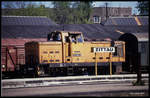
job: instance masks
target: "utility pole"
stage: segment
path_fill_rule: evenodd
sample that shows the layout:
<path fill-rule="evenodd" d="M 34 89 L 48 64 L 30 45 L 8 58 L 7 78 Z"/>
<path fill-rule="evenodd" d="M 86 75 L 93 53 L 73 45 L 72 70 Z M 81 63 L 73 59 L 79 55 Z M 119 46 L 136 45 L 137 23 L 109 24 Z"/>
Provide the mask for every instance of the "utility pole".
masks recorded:
<path fill-rule="evenodd" d="M 64 32 L 64 25 L 65 19 L 64 15 L 61 15 L 61 21 L 62 29 Z"/>
<path fill-rule="evenodd" d="M 95 74 L 97 77 L 97 54 L 96 56 L 97 53 L 95 51 Z"/>
<path fill-rule="evenodd" d="M 108 17 L 108 3 L 107 2 L 105 3 L 106 7 L 106 21 Z"/>

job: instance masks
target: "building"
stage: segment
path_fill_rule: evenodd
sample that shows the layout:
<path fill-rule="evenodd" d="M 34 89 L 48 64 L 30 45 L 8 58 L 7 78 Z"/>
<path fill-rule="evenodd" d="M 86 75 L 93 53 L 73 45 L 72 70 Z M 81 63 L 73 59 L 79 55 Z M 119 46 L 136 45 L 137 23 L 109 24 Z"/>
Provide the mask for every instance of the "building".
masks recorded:
<path fill-rule="evenodd" d="M 92 21 L 94 23 L 100 23 L 105 20 L 107 19 L 105 18 L 114 17 L 121 17 L 119 16 L 124 17 L 128 17 L 132 15 L 132 8 L 130 7 L 126 8 L 118 7 L 106 7 L 108 8 L 104 7 L 94 7 L 92 12 L 90 16 L 90 21 Z"/>

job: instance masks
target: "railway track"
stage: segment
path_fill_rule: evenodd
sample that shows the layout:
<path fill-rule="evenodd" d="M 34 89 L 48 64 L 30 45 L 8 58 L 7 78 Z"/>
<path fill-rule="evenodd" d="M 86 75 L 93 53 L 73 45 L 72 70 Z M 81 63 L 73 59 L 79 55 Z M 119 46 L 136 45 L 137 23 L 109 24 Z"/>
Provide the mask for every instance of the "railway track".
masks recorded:
<path fill-rule="evenodd" d="M 50 86 L 65 85 L 82 84 L 92 83 L 95 82 L 95 83 L 98 82 L 104 83 L 111 82 L 132 82 L 137 80 L 137 74 L 126 74 L 122 75 L 106 75 L 90 76 L 75 76 L 59 77 L 42 78 L 32 78 L 16 79 L 10 79 L 2 80 L 2 88 L 18 88 L 31 87 L 46 86 Z M 148 74 L 142 74 L 142 80 L 146 82 L 147 83 L 149 79 L 148 80 L 149 76 Z"/>

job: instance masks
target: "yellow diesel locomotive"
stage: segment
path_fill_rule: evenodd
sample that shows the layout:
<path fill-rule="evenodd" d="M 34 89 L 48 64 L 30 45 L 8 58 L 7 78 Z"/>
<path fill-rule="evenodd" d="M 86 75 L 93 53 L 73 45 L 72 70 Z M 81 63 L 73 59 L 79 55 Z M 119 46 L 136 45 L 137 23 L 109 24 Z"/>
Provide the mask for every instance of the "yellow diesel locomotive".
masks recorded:
<path fill-rule="evenodd" d="M 117 72 L 121 72 L 121 63 L 126 61 L 125 60 L 125 42 L 121 41 L 84 41 L 83 35 L 82 32 L 66 31 L 55 31 L 48 34 L 48 41 L 46 42 L 29 42 L 25 44 L 25 52 L 26 66 L 27 64 L 29 70 L 32 70 L 33 74 L 37 76 L 45 76 L 49 75 L 51 76 L 80 75 L 97 75 L 102 73 L 106 74 L 107 71 L 109 75 L 110 74 Z"/>

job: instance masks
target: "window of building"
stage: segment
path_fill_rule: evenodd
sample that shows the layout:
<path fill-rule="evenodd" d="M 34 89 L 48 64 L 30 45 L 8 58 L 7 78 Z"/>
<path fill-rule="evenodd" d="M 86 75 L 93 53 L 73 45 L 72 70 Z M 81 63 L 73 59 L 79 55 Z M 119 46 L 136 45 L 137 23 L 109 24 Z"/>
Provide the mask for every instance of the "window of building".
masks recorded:
<path fill-rule="evenodd" d="M 95 16 L 93 17 L 94 19 L 94 23 L 100 23 L 101 22 L 101 18 L 99 16 Z"/>

